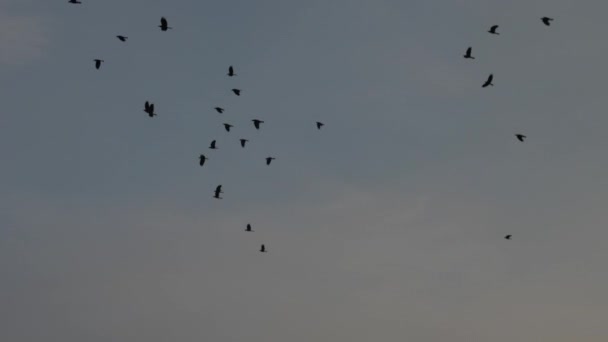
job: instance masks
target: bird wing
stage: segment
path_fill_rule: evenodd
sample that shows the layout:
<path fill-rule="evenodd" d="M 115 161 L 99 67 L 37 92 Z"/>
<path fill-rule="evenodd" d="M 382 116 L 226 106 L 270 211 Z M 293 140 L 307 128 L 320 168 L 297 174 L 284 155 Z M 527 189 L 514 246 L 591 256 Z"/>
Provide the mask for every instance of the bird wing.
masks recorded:
<path fill-rule="evenodd" d="M 146 101 L 145 104 L 145 110 L 149 110 L 150 105 L 148 101 Z"/>
<path fill-rule="evenodd" d="M 470 56 L 472 51 L 472 49 L 473 48 L 469 47 L 466 52 L 466 54 Z"/>
<path fill-rule="evenodd" d="M 491 30 L 494 31 L 500 26 L 497 25 L 495 25 L 491 27 Z"/>
<path fill-rule="evenodd" d="M 154 104 L 150 104 L 149 109 L 153 114 L 154 110 L 155 105 Z"/>
<path fill-rule="evenodd" d="M 229 73 L 232 74 L 234 73 L 234 70 L 232 66 L 230 66 L 229 69 Z"/>
<path fill-rule="evenodd" d="M 163 26 L 167 26 L 168 24 L 168 23 L 166 19 L 167 18 L 162 17 L 161 20 L 161 25 Z"/>

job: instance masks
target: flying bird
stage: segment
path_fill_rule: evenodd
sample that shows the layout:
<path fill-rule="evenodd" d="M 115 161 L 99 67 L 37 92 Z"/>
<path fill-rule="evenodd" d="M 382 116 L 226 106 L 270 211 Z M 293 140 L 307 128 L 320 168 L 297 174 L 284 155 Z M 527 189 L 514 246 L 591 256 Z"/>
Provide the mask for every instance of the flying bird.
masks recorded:
<path fill-rule="evenodd" d="M 263 243 L 260 248 L 260 252 L 264 253 L 267 252 L 266 249 L 265 245 Z"/>
<path fill-rule="evenodd" d="M 555 20 L 552 18 L 546 17 L 542 17 L 544 18 L 541 18 L 542 22 L 547 26 L 550 26 L 551 22 L 551 21 Z"/>
<path fill-rule="evenodd" d="M 240 143 L 241 147 L 242 147 L 244 148 L 247 141 L 248 143 L 248 140 L 246 139 L 240 139 Z"/>
<path fill-rule="evenodd" d="M 504 238 L 507 240 L 511 240 L 512 235 L 506 235 Z"/>
<path fill-rule="evenodd" d="M 218 185 L 215 190 L 214 192 L 214 196 L 213 197 L 217 199 L 223 199 L 219 196 L 222 192 L 223 194 L 222 189 L 222 185 Z"/>
<path fill-rule="evenodd" d="M 499 26 L 497 25 L 493 25 L 488 32 L 492 34 L 499 35 L 498 31 L 497 33 L 496 31 Z"/>
<path fill-rule="evenodd" d="M 528 138 L 524 135 L 520 134 L 515 134 L 516 137 L 519 141 L 524 142 L 524 139 Z"/>
<path fill-rule="evenodd" d="M 249 232 L 253 232 L 251 225 L 252 224 L 247 224 L 246 230 L 245 231 Z"/>
<path fill-rule="evenodd" d="M 216 107 L 214 108 L 219 114 L 220 112 L 220 114 L 224 112 L 224 109 L 220 107 Z"/>
<path fill-rule="evenodd" d="M 72 4 L 82 4 L 82 2 L 78 0 L 69 0 L 68 2 Z"/>
<path fill-rule="evenodd" d="M 95 67 L 96 69 L 100 69 L 102 62 L 104 62 L 104 60 L 98 59 L 94 59 L 95 63 Z"/>
<path fill-rule="evenodd" d="M 316 122 L 316 127 L 320 130 L 323 125 L 324 127 L 324 124 L 320 122 Z"/>
<path fill-rule="evenodd" d="M 128 39 L 128 37 L 120 35 L 115 36 L 121 41 L 124 42 Z"/>
<path fill-rule="evenodd" d="M 230 132 L 230 128 L 234 126 L 233 125 L 226 123 L 223 124 L 226 131 L 229 132 Z"/>
<path fill-rule="evenodd" d="M 217 149 L 216 144 L 216 140 L 213 140 L 211 143 L 209 148 L 212 149 Z"/>
<path fill-rule="evenodd" d="M 203 166 L 206 160 L 208 160 L 208 158 L 204 155 L 201 154 L 199 158 L 199 165 L 202 166 Z"/>
<path fill-rule="evenodd" d="M 234 88 L 236 89 L 232 89 L 232 91 L 235 95 L 240 96 L 241 91 L 242 90 L 238 89 Z"/>
<path fill-rule="evenodd" d="M 488 87 L 489 86 L 493 86 L 493 82 L 492 84 L 493 78 L 493 74 L 490 74 L 488 78 L 482 86 L 482 88 Z"/>
<path fill-rule="evenodd" d="M 234 73 L 234 69 L 233 66 L 230 66 L 228 72 L 227 76 L 228 75 L 230 77 L 232 77 L 236 75 L 236 73 Z"/>
<path fill-rule="evenodd" d="M 464 56 L 465 59 L 474 59 L 476 58 L 471 55 L 472 49 L 472 47 L 469 47 L 466 51 L 465 55 Z"/>
<path fill-rule="evenodd" d="M 266 165 L 270 165 L 271 161 L 277 158 L 271 157 L 267 157 L 266 160 Z"/>
<path fill-rule="evenodd" d="M 166 18 L 162 17 L 161 20 L 161 25 L 158 26 L 161 28 L 161 31 L 167 31 L 168 29 L 172 29 L 172 27 L 169 27 Z"/>
<path fill-rule="evenodd" d="M 256 119 L 251 120 L 253 121 L 255 128 L 259 130 L 260 128 L 260 124 L 265 122 L 260 120 Z"/>
<path fill-rule="evenodd" d="M 147 101 L 145 103 L 144 113 L 145 112 L 147 113 L 149 117 L 153 117 L 157 115 L 158 114 L 154 113 L 154 104 L 152 104 Z"/>

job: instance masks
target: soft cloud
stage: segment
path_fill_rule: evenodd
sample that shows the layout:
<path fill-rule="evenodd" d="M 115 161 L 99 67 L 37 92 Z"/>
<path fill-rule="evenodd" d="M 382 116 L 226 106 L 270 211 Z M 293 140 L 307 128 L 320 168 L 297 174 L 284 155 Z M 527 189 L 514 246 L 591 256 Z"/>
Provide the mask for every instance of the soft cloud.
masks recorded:
<path fill-rule="evenodd" d="M 40 57 L 49 43 L 48 32 L 44 21 L 41 17 L 33 15 L 19 15 L 7 13 L 4 11 L 0 10 L 0 63 L 10 65 L 22 65 L 30 62 Z"/>

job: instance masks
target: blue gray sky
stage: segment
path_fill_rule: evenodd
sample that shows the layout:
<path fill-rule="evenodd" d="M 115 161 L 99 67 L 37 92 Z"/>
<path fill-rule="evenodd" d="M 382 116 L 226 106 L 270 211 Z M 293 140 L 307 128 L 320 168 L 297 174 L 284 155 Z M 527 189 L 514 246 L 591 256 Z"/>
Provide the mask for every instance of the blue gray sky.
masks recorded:
<path fill-rule="evenodd" d="M 81 6 L 66 1 L 0 0 L 0 87 L 2 91 L 0 194 L 0 340 L 22 342 L 293 341 L 495 341 L 605 342 L 608 336 L 606 203 L 608 199 L 605 62 L 608 2 L 597 0 L 458 0 L 428 1 L 358 0 L 304 1 L 84 0 Z M 150 120 L 142 110 L 146 99 L 155 103 L 158 116 Z M 159 17 L 166 16 L 174 30 L 159 32 Z M 223 201 L 211 198 L 217 184 L 224 185 Z M 494 88 L 480 88 L 489 73 L 495 74 Z M 473 46 L 474 62 L 461 57 L 468 46 Z M 551 28 L 539 22 L 542 15 L 556 18 Z M 500 37 L 485 33 L 492 24 L 499 24 Z M 200 152 L 211 158 L 203 168 L 197 165 Z M 258 132 L 250 123 L 255 117 L 266 122 Z M 228 65 L 235 65 L 238 77 L 225 77 Z M 94 58 L 106 60 L 100 71 L 93 68 Z M 529 136 L 524 144 L 515 140 L 515 132 Z M 244 89 L 241 98 L 230 94 L 233 87 Z M 223 131 L 223 121 L 235 125 L 231 133 Z M 251 140 L 245 150 L 238 145 L 238 138 Z M 130 37 L 126 44 L 115 39 L 117 33 Z M 269 167 L 263 163 L 266 156 L 278 158 Z M 268 246 L 268 254 L 257 252 L 261 242 Z M 251 223 L 256 233 L 244 233 L 245 224 Z M 216 105 L 227 109 L 221 116 L 212 110 Z M 320 132 L 314 126 L 315 120 L 327 124 Z M 216 138 L 218 151 L 206 148 Z"/>

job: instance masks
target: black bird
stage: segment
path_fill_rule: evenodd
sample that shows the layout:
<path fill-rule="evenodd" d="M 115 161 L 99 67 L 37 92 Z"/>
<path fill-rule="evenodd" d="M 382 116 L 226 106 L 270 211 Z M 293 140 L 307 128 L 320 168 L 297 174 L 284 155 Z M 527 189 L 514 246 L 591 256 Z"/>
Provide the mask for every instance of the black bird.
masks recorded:
<path fill-rule="evenodd" d="M 465 53 L 464 58 L 469 59 L 474 59 L 476 58 L 471 55 L 472 49 L 472 47 L 469 47 L 466 51 L 466 55 Z"/>
<path fill-rule="evenodd" d="M 265 122 L 260 120 L 256 119 L 251 120 L 253 121 L 255 128 L 259 130 L 261 122 L 262 123 L 263 123 Z"/>
<path fill-rule="evenodd" d="M 248 143 L 248 140 L 246 139 L 240 139 L 240 141 L 241 147 L 242 147 L 244 148 L 247 141 Z"/>
<path fill-rule="evenodd" d="M 68 2 L 72 4 L 82 4 L 82 2 L 78 0 L 69 0 Z"/>
<path fill-rule="evenodd" d="M 235 95 L 240 96 L 241 91 L 242 90 L 238 89 L 234 88 L 236 89 L 232 89 L 232 91 Z"/>
<path fill-rule="evenodd" d="M 512 235 L 506 235 L 504 238 L 507 240 L 511 240 Z"/>
<path fill-rule="evenodd" d="M 230 65 L 229 70 L 227 75 L 231 77 L 235 76 L 236 74 L 234 73 L 234 69 L 232 65 L 231 67 Z"/>
<path fill-rule="evenodd" d="M 220 114 L 224 112 L 224 109 L 220 107 L 216 107 L 214 108 L 219 114 L 220 112 Z"/>
<path fill-rule="evenodd" d="M 233 125 L 225 123 L 223 125 L 227 132 L 230 132 L 230 128 L 234 126 Z"/>
<path fill-rule="evenodd" d="M 162 17 L 161 20 L 161 25 L 158 26 L 161 28 L 161 31 L 167 31 L 168 29 L 172 29 L 172 27 L 169 27 L 166 18 Z"/>
<path fill-rule="evenodd" d="M 216 144 L 216 140 L 213 140 L 211 143 L 209 148 L 212 149 L 217 149 Z"/>
<path fill-rule="evenodd" d="M 199 158 L 199 165 L 202 166 L 203 166 L 206 160 L 208 160 L 208 158 L 204 155 L 201 154 Z"/>
<path fill-rule="evenodd" d="M 555 19 L 547 17 L 546 17 L 542 17 L 544 18 L 541 18 L 542 22 L 547 26 L 550 26 L 551 23 L 549 23 Z"/>
<path fill-rule="evenodd" d="M 270 165 L 271 161 L 277 158 L 271 157 L 267 157 L 266 160 L 266 165 Z"/>
<path fill-rule="evenodd" d="M 145 103 L 144 113 L 145 112 L 147 113 L 149 117 L 153 117 L 157 115 L 158 114 L 154 113 L 154 104 L 150 104 L 147 100 Z"/>
<path fill-rule="evenodd" d="M 264 253 L 267 252 L 264 244 L 262 244 L 260 248 L 260 252 Z"/>
<path fill-rule="evenodd" d="M 497 33 L 496 31 L 499 26 L 497 25 L 493 25 L 495 26 L 492 26 L 488 32 L 492 34 L 499 35 L 498 31 Z"/>
<path fill-rule="evenodd" d="M 219 196 L 222 192 L 223 194 L 222 189 L 222 185 L 218 185 L 215 190 L 214 192 L 214 196 L 213 197 L 217 199 L 223 199 Z"/>
<path fill-rule="evenodd" d="M 95 67 L 96 69 L 100 69 L 101 63 L 104 62 L 103 60 L 99 59 L 94 59 L 95 63 Z"/>
<path fill-rule="evenodd" d="M 252 224 L 247 224 L 246 230 L 245 231 L 249 232 L 253 232 L 251 225 Z"/>
<path fill-rule="evenodd" d="M 124 42 L 128 39 L 128 37 L 120 35 L 115 36 L 121 41 Z"/>
<path fill-rule="evenodd" d="M 482 86 L 482 88 L 488 87 L 489 86 L 493 86 L 493 82 L 492 84 L 493 78 L 493 74 L 490 74 L 488 78 Z"/>
<path fill-rule="evenodd" d="M 520 134 L 515 134 L 516 137 L 519 141 L 524 142 L 524 139 L 528 138 L 524 135 Z"/>
<path fill-rule="evenodd" d="M 320 130 L 323 125 L 324 127 L 324 124 L 320 122 L 316 122 L 316 125 L 319 130 Z"/>

